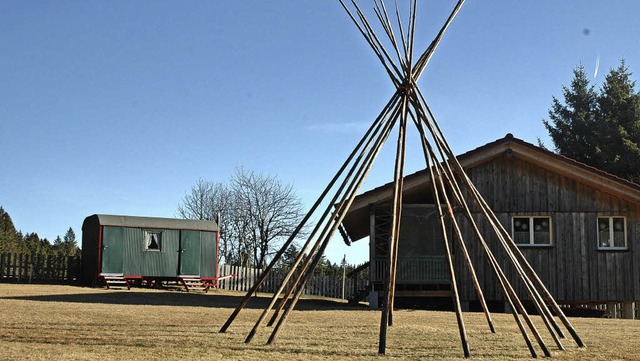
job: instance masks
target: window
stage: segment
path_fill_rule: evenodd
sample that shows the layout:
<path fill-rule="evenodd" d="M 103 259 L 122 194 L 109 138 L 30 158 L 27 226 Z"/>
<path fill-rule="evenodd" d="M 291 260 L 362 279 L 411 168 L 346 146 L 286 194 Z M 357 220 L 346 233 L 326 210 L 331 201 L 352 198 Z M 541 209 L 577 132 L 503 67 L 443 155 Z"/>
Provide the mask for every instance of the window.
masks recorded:
<path fill-rule="evenodd" d="M 550 217 L 513 217 L 512 219 L 513 239 L 515 243 L 519 245 L 540 246 L 551 246 L 551 221 Z"/>
<path fill-rule="evenodd" d="M 161 232 L 151 231 L 145 231 L 145 250 L 148 251 L 161 251 L 162 238 L 162 234 Z"/>
<path fill-rule="evenodd" d="M 626 238 L 626 219 L 623 217 L 598 217 L 597 221 L 598 231 L 598 249 L 627 249 Z"/>

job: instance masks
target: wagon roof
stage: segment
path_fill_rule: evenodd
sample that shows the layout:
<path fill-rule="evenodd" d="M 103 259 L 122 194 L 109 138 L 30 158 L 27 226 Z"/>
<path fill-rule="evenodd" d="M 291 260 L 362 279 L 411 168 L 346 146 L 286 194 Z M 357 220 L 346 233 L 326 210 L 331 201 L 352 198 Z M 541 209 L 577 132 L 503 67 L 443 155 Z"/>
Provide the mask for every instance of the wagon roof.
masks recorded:
<path fill-rule="evenodd" d="M 489 161 L 508 152 L 514 156 L 541 167 L 592 186 L 605 192 L 634 203 L 640 204 L 640 185 L 564 156 L 560 155 L 517 138 L 509 133 L 504 137 L 457 156 L 463 168 L 468 169 Z M 361 194 L 357 196 L 343 222 L 346 230 L 352 240 L 357 240 L 367 236 L 369 231 L 369 207 L 372 205 L 391 201 L 393 194 L 393 183 L 391 182 Z M 403 198 L 407 204 L 430 185 L 429 169 L 424 169 L 404 177 Z"/>
<path fill-rule="evenodd" d="M 97 219 L 99 225 L 128 227 L 133 228 L 152 228 L 175 229 L 183 229 L 209 231 L 218 231 L 218 226 L 215 221 L 201 220 L 195 220 L 168 218 L 146 217 L 117 215 L 95 214 L 85 219 L 85 224 L 87 221 Z"/>

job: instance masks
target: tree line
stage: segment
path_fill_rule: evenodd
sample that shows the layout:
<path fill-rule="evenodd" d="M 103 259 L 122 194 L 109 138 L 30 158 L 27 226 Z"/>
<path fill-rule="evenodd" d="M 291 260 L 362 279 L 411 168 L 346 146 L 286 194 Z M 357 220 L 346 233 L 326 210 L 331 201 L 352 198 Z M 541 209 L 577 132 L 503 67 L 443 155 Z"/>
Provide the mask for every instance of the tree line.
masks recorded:
<path fill-rule="evenodd" d="M 80 248 L 77 246 L 75 233 L 71 227 L 66 232 L 64 237 L 57 236 L 52 244 L 48 239 L 39 237 L 37 233 L 33 232 L 29 233 L 23 233 L 16 229 L 8 212 L 0 205 L 0 254 L 5 253 L 25 254 L 36 255 L 49 255 L 80 256 Z"/>
<path fill-rule="evenodd" d="M 640 183 L 640 95 L 635 88 L 636 82 L 631 79 L 632 73 L 622 58 L 618 67 L 610 69 L 599 89 L 592 84 L 583 66 L 579 66 L 574 69 L 571 84 L 562 88 L 563 101 L 553 96 L 548 120 L 543 120 L 544 125 L 548 131 L 557 153 L 637 183 Z"/>

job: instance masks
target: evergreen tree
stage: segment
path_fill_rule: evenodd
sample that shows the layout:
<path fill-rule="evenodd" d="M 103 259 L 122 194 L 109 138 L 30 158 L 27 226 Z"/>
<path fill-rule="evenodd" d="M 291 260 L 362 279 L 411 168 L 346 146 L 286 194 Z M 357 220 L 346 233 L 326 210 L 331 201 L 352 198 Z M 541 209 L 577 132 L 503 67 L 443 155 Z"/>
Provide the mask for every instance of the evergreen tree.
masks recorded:
<path fill-rule="evenodd" d="M 300 251 L 300 250 L 296 245 L 292 243 L 285 251 L 280 259 L 279 266 L 282 270 L 287 271 L 292 267 Z"/>
<path fill-rule="evenodd" d="M 79 249 L 76 242 L 76 238 L 75 233 L 71 227 L 70 227 L 65 234 L 63 244 L 63 250 L 62 254 L 66 256 L 75 256 L 79 253 Z"/>
<path fill-rule="evenodd" d="M 22 237 L 20 233 L 16 231 L 15 227 L 9 214 L 0 206 L 0 253 L 14 253 L 22 251 L 21 242 Z"/>
<path fill-rule="evenodd" d="M 43 245 L 37 233 L 33 232 L 34 233 L 27 233 L 23 238 L 23 242 L 26 248 L 27 253 L 34 254 L 44 254 L 45 252 Z"/>
<path fill-rule="evenodd" d="M 549 112 L 550 121 L 542 120 L 548 131 L 558 153 L 579 161 L 598 167 L 599 163 L 599 149 L 593 145 L 598 143 L 597 139 L 599 135 L 596 118 L 597 96 L 592 85 L 590 84 L 583 66 L 578 66 L 573 72 L 574 77 L 569 88 L 563 86 L 564 103 L 560 102 L 554 95 L 552 99 L 552 106 Z"/>
<path fill-rule="evenodd" d="M 640 96 L 635 90 L 635 82 L 630 79 L 631 75 L 625 62 L 621 60 L 620 67 L 610 70 L 600 90 L 596 92 L 590 83 L 582 66 L 576 67 L 570 88 L 563 87 L 564 104 L 554 97 L 549 114 L 550 121 L 543 120 L 558 153 L 584 163 L 636 182 L 640 181 Z"/>
<path fill-rule="evenodd" d="M 58 235 L 54 241 L 53 246 L 53 250 L 56 252 L 60 252 L 63 247 L 63 242 L 59 235 Z"/>
<path fill-rule="evenodd" d="M 602 168 L 610 172 L 634 180 L 640 176 L 640 95 L 634 90 L 635 82 L 630 79 L 631 74 L 623 59 L 618 68 L 612 69 L 606 77 L 598 99 L 598 117 L 602 125 L 602 147 L 608 147 L 608 151 L 603 153 Z"/>

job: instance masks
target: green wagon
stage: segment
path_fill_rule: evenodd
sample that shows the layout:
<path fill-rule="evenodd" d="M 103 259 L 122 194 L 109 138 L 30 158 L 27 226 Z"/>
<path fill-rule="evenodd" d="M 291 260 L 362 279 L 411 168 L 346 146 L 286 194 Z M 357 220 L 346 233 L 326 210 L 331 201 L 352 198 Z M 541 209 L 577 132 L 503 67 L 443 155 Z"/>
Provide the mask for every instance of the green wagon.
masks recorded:
<path fill-rule="evenodd" d="M 102 279 L 109 277 L 126 281 L 127 287 L 132 280 L 151 282 L 171 280 L 197 279 L 209 286 L 216 286 L 218 278 L 218 225 L 213 221 L 175 219 L 96 214 L 85 218 L 82 228 L 82 279 L 87 284 L 96 285 Z"/>

